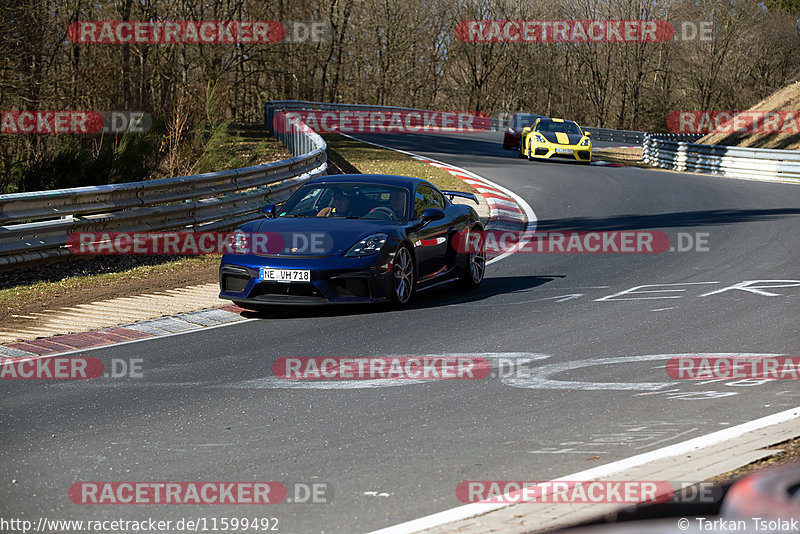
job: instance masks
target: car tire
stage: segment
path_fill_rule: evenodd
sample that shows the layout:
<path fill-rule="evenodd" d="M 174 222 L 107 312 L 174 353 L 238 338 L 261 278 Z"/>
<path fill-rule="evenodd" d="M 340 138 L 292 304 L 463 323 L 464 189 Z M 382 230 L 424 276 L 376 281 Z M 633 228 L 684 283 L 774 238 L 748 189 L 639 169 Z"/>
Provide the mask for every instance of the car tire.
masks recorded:
<path fill-rule="evenodd" d="M 396 307 L 402 307 L 408 305 L 413 296 L 416 282 L 416 269 L 413 256 L 410 249 L 407 245 L 402 245 L 396 250 L 392 265 L 392 292 L 391 296 L 392 304 Z"/>
<path fill-rule="evenodd" d="M 458 286 L 463 289 L 476 289 L 480 286 L 484 279 L 486 266 L 485 239 L 480 240 L 480 251 L 474 253 L 469 251 L 465 254 L 463 271 L 457 282 Z M 476 226 L 470 230 L 470 233 L 481 232 L 483 228 Z M 469 242 L 468 237 L 465 243 Z"/>

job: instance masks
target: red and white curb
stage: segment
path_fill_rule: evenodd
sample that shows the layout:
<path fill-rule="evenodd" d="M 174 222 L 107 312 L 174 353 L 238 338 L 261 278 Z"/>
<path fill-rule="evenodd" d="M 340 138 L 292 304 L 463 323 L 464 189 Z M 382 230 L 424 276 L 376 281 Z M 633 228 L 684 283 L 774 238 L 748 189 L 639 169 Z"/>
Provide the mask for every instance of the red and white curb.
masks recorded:
<path fill-rule="evenodd" d="M 138 322 L 133 324 L 101 329 L 80 333 L 59 335 L 27 341 L 0 345 L 0 361 L 5 362 L 75 353 L 102 347 L 179 334 L 191 331 L 222 326 L 226 324 L 255 320 L 241 316 L 242 308 L 230 305 L 218 308 L 179 314 L 174 316 Z M 465 169 L 413 153 L 384 146 L 346 135 L 361 142 L 406 154 L 413 158 L 444 170 L 474 187 L 485 199 L 491 211 L 486 230 L 506 230 L 522 232 L 523 236 L 515 248 L 524 246 L 532 237 L 536 227 L 536 216 L 529 204 L 515 193 L 485 178 Z M 487 261 L 487 265 L 498 261 L 514 253 L 513 249 Z"/>
<path fill-rule="evenodd" d="M 59 335 L 27 341 L 0 345 L 0 359 L 7 361 L 40 357 L 48 357 L 137 341 L 212 327 L 248 320 L 240 315 L 242 309 L 235 306 L 224 306 L 224 307 L 180 314 L 174 316 L 138 322 L 133 324 L 100 329 L 80 333 Z"/>
<path fill-rule="evenodd" d="M 513 197 L 488 180 L 464 169 L 443 163 L 420 156 L 414 155 L 413 158 L 444 170 L 475 188 L 485 199 L 490 210 L 490 219 L 487 225 L 495 229 L 501 229 L 522 231 L 527 229 L 528 217 L 525 211 Z"/>

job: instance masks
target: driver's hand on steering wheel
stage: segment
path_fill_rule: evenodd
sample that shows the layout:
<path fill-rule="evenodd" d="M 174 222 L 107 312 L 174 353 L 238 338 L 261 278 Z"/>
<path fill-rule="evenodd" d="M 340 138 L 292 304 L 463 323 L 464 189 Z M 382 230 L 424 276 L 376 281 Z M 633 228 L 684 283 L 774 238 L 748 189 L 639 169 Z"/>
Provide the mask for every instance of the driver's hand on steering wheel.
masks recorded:
<path fill-rule="evenodd" d="M 369 218 L 369 215 L 375 213 L 381 213 L 387 215 L 389 218 L 389 220 L 395 220 L 398 218 L 392 209 L 385 207 L 380 206 L 375 208 L 374 208 L 367 214 L 366 218 Z"/>

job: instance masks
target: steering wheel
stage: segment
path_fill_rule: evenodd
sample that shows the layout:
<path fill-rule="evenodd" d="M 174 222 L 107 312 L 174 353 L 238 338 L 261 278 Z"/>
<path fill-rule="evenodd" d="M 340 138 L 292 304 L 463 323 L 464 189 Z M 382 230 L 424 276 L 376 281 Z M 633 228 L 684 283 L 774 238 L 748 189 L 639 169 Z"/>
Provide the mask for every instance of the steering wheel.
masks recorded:
<path fill-rule="evenodd" d="M 396 218 L 395 214 L 390 208 L 382 207 L 377 207 L 372 209 L 364 218 L 371 218 L 370 215 L 374 213 L 380 213 L 388 216 L 389 220 L 395 220 Z"/>

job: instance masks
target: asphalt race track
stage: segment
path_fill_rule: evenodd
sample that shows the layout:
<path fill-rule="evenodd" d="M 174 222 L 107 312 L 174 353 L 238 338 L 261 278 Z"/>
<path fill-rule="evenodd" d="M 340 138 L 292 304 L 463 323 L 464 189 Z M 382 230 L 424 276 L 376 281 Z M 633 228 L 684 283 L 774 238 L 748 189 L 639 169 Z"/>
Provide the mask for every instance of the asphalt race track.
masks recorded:
<path fill-rule="evenodd" d="M 537 231 L 664 231 L 676 247 L 700 236 L 707 250 L 645 254 L 517 254 L 490 265 L 482 288 L 474 293 L 442 289 L 420 297 L 405 311 L 352 308 L 254 315 L 254 320 L 218 328 L 89 351 L 110 367 L 112 359 L 142 359 L 143 378 L 67 382 L 5 381 L 1 392 L 0 515 L 34 519 L 165 519 L 227 517 L 277 517 L 279 532 L 366 532 L 459 506 L 454 489 L 462 480 L 548 480 L 675 443 L 800 405 L 800 390 L 794 381 L 675 381 L 663 369 L 671 354 L 752 353 L 797 356 L 800 351 L 800 256 L 797 233 L 800 222 L 800 187 L 640 169 L 523 161 L 500 147 L 501 134 L 371 136 L 367 139 L 462 166 L 519 194 L 537 215 Z M 298 386 L 272 378 L 272 361 L 283 356 L 449 355 L 462 352 L 510 362 L 529 359 L 524 374 L 480 380 L 400 381 L 348 387 L 342 382 L 306 382 Z M 327 485 L 329 504 L 288 503 L 271 506 L 174 506 L 74 505 L 68 497 L 69 486 L 78 481 L 272 481 Z"/>

